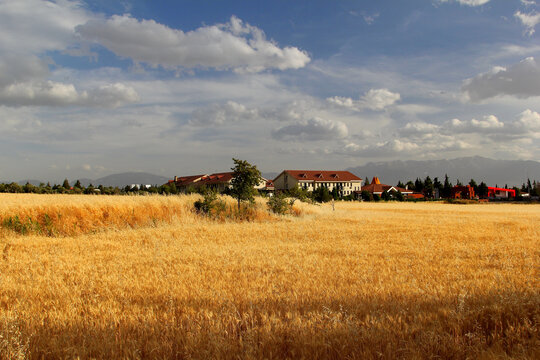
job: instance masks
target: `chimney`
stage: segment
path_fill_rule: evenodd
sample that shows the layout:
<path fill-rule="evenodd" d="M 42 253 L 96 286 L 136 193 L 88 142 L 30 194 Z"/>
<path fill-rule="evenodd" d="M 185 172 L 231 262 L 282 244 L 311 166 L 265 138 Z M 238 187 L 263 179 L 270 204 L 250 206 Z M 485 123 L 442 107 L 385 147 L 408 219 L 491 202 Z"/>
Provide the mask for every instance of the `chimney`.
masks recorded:
<path fill-rule="evenodd" d="M 174 176 L 174 182 L 177 182 L 177 178 L 178 180 L 177 176 Z"/>
<path fill-rule="evenodd" d="M 408 190 L 408 185 L 407 186 L 406 184 L 405 189 Z"/>

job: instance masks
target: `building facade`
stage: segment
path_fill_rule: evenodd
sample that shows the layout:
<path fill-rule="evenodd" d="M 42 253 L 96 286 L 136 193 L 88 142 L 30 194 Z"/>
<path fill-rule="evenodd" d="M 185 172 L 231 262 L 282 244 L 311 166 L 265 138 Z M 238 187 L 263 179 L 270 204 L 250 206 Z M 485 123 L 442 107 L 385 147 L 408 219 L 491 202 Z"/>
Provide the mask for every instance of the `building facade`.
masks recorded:
<path fill-rule="evenodd" d="M 206 188 L 214 190 L 220 193 L 231 187 L 231 182 L 234 176 L 234 172 L 221 172 L 223 173 L 218 173 L 186 176 L 180 177 L 175 176 L 174 180 L 169 180 L 168 183 L 170 186 L 173 182 L 177 189 L 182 192 L 186 192 L 189 188 L 196 189 L 205 186 Z M 261 182 L 254 188 L 258 190 L 271 190 L 267 188 L 268 180 L 263 178 Z"/>
<path fill-rule="evenodd" d="M 361 187 L 362 179 L 347 171 L 333 171 L 311 170 L 284 170 L 273 180 L 275 191 L 282 191 L 291 190 L 297 186 L 309 191 L 313 191 L 321 187 L 326 187 L 331 193 L 336 187 L 341 197 L 351 195 L 356 191 L 361 191 Z"/>

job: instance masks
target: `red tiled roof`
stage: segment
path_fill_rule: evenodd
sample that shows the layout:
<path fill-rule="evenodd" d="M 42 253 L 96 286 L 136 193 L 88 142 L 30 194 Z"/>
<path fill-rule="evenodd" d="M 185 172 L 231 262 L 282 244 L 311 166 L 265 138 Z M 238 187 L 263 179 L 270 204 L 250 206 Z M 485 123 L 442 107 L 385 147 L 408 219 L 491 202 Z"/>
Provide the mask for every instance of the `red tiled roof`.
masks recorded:
<path fill-rule="evenodd" d="M 206 174 L 202 174 L 200 175 L 195 175 L 179 177 L 176 178 L 176 181 L 172 180 L 169 180 L 169 183 L 173 183 L 174 182 L 176 186 L 186 186 L 198 180 L 198 179 L 203 177 L 207 175 Z"/>
<path fill-rule="evenodd" d="M 302 170 L 286 170 L 282 171 L 300 181 L 318 181 L 322 182 L 355 181 L 361 181 L 362 179 L 347 171 L 340 171 Z"/>
<path fill-rule="evenodd" d="M 200 180 L 205 184 L 209 184 L 228 183 L 233 177 L 234 172 L 225 172 L 223 173 L 215 173 L 204 177 Z"/>

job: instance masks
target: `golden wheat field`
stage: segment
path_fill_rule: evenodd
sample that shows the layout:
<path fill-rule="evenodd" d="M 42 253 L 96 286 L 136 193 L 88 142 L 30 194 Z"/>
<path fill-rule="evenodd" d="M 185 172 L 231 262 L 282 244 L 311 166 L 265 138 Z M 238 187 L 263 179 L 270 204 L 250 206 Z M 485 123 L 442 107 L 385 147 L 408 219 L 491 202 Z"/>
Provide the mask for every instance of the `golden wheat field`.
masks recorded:
<path fill-rule="evenodd" d="M 313 358 L 353 359 L 437 358 L 442 359 L 540 358 L 540 205 L 483 204 L 459 205 L 436 203 L 336 203 L 334 212 L 330 205 L 295 204 L 296 216 L 270 216 L 259 199 L 258 215 L 251 221 L 204 218 L 191 211 L 197 196 L 101 196 L 0 194 L 0 359 L 102 359 Z"/>

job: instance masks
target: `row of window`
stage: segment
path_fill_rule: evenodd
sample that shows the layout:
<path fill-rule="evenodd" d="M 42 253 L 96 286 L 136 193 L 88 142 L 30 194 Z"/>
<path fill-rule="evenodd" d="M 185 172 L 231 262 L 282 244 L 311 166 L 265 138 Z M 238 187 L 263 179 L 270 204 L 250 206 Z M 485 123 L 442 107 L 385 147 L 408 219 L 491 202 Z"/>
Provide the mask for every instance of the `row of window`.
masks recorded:
<path fill-rule="evenodd" d="M 304 183 L 303 186 L 306 189 L 313 187 L 313 188 L 324 187 L 328 188 L 331 187 L 336 187 L 340 190 L 341 190 L 345 187 L 352 187 L 352 191 L 355 191 L 360 190 L 360 186 L 352 186 L 352 184 L 348 183 Z M 349 192 L 345 192 L 348 194 L 352 193 L 351 191 L 347 191 Z"/>

